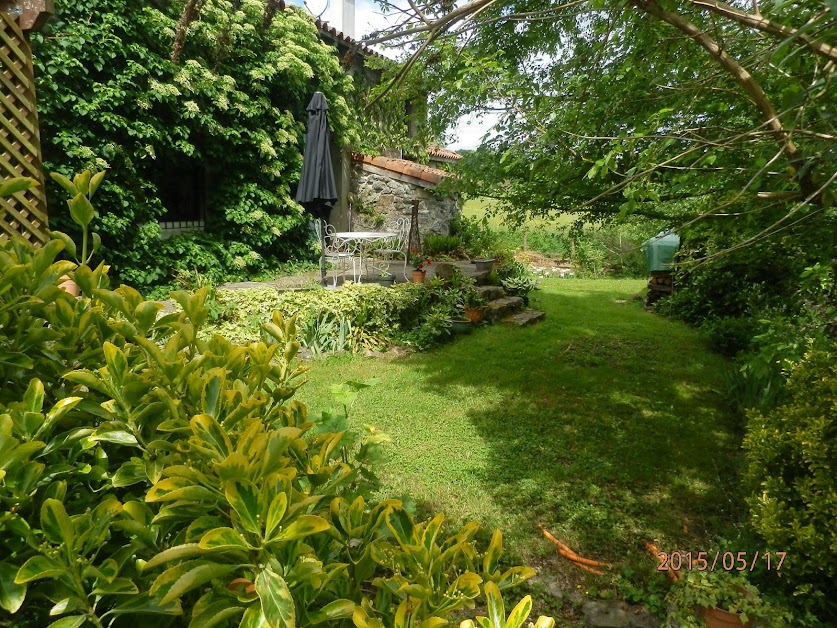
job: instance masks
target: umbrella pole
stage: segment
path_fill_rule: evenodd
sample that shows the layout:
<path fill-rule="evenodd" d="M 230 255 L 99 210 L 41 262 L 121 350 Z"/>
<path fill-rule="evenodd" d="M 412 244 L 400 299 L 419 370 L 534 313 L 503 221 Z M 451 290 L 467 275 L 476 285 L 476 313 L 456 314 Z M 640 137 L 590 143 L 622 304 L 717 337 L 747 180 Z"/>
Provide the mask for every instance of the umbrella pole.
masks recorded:
<path fill-rule="evenodd" d="M 326 285 L 326 270 L 325 257 L 326 253 L 325 242 L 325 232 L 327 225 L 326 221 L 324 219 L 318 218 L 320 222 L 320 234 L 321 242 L 320 240 L 321 248 L 320 264 L 321 280 L 321 285 Z"/>

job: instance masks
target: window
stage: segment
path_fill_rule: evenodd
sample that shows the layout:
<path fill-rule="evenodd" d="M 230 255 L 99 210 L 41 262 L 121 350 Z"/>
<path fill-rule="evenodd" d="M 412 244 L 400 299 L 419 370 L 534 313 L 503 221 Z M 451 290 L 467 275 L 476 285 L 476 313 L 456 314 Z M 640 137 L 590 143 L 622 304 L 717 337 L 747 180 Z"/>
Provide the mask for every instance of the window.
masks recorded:
<path fill-rule="evenodd" d="M 160 219 L 161 235 L 164 239 L 185 231 L 202 230 L 206 226 L 208 176 L 204 165 L 195 160 L 185 160 L 180 162 L 174 162 L 162 172 L 158 174 L 156 181 L 160 200 L 167 211 Z"/>

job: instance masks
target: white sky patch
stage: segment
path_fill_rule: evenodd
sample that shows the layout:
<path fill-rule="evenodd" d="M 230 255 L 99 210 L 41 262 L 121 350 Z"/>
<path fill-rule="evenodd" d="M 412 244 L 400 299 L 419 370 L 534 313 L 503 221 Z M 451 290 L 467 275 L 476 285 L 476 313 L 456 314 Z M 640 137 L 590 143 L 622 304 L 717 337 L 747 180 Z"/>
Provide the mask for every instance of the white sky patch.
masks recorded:
<path fill-rule="evenodd" d="M 475 149 L 480 145 L 484 137 L 493 135 L 492 130 L 499 121 L 500 117 L 498 113 L 473 113 L 462 117 L 458 120 L 457 125 L 451 130 L 451 140 L 448 144 L 448 148 L 452 150 Z"/>
<path fill-rule="evenodd" d="M 463 116 L 449 134 L 452 140 L 447 147 L 453 150 L 473 149 L 479 146 L 483 137 L 490 132 L 499 120 L 499 115 L 492 113 L 480 113 Z M 372 0 L 356 0 L 355 29 L 354 38 L 359 40 L 365 35 L 388 27 L 395 23 L 396 17 L 388 17 L 382 14 L 380 7 Z M 342 9 L 342 0 L 288 0 L 293 4 L 306 7 L 315 16 L 320 18 L 339 30 L 343 32 Z M 400 55 L 398 49 L 375 46 L 374 48 L 382 54 L 391 58 L 396 58 Z"/>

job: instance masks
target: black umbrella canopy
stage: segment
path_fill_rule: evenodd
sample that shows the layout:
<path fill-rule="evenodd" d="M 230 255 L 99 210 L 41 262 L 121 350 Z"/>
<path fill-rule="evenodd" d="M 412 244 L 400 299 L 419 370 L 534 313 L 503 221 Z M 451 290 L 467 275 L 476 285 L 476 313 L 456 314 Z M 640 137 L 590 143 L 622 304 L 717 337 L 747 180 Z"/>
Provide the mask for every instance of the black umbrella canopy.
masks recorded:
<path fill-rule="evenodd" d="M 337 199 L 336 187 L 331 159 L 327 118 L 328 104 L 322 92 L 315 92 L 307 107 L 308 121 L 303 158 L 303 164 L 295 200 L 303 205 L 320 223 L 321 253 L 320 259 L 321 281 L 325 284 L 325 228 L 330 209 Z"/>
<path fill-rule="evenodd" d="M 325 220 L 331 207 L 337 199 L 337 192 L 331 159 L 327 118 L 328 104 L 322 92 L 315 92 L 307 107 L 308 115 L 308 124 L 306 134 L 302 169 L 295 199 L 316 217 Z"/>

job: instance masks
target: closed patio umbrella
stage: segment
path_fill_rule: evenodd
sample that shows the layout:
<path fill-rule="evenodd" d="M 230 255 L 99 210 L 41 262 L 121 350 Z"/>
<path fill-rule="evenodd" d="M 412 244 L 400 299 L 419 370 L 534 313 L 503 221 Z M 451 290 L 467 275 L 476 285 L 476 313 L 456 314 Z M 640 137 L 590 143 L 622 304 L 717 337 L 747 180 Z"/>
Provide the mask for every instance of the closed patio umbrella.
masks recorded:
<path fill-rule="evenodd" d="M 322 92 L 315 92 L 307 107 L 308 119 L 301 175 L 295 199 L 320 222 L 321 246 L 320 268 L 322 281 L 325 281 L 325 243 L 324 239 L 326 223 L 330 210 L 337 198 L 336 187 L 330 152 L 327 116 L 328 104 Z"/>

